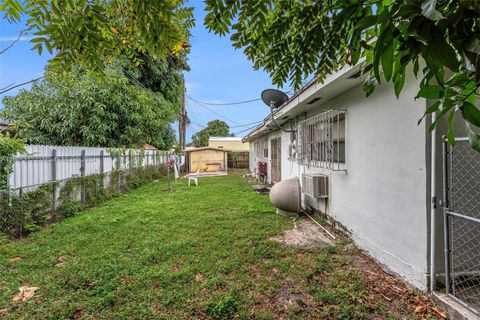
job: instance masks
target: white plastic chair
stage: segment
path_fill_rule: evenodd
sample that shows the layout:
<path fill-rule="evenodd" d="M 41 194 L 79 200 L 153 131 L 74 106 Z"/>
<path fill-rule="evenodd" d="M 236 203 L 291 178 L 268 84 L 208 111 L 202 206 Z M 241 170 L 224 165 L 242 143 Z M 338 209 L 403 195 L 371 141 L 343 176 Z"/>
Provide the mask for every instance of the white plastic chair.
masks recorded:
<path fill-rule="evenodd" d="M 188 186 L 192 185 L 191 184 L 191 180 L 193 180 L 194 181 L 196 186 L 198 186 L 198 180 L 200 169 L 198 169 L 196 173 L 189 176 L 188 179 Z"/>

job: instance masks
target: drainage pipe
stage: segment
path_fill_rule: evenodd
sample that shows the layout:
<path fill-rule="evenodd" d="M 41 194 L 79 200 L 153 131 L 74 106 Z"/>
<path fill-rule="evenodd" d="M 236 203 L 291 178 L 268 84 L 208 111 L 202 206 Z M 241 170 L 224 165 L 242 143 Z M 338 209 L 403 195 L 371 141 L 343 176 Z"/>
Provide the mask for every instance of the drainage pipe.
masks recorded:
<path fill-rule="evenodd" d="M 434 128 L 431 133 L 431 175 L 430 179 L 431 185 L 431 189 L 430 226 L 430 292 L 433 293 L 436 289 L 436 265 L 435 267 L 436 259 L 436 252 L 435 248 L 436 238 L 436 209 L 437 205 L 436 184 L 436 159 L 437 141 L 436 128 Z M 433 112 L 431 119 L 433 124 L 436 120 L 436 112 Z"/>
<path fill-rule="evenodd" d="M 312 217 L 307 213 L 305 211 L 305 215 L 309 218 L 315 223 L 325 232 L 334 240 L 336 240 L 336 237 L 331 233 L 324 227 L 319 223 Z"/>

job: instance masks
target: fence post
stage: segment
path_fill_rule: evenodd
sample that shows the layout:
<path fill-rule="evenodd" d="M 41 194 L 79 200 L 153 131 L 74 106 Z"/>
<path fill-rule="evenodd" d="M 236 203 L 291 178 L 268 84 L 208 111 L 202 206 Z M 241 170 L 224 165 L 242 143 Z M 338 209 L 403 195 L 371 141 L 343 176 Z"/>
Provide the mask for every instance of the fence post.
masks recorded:
<path fill-rule="evenodd" d="M 122 183 L 125 187 L 127 183 L 127 174 L 126 174 L 131 164 L 129 163 L 127 167 L 127 155 L 124 151 L 123 157 L 124 163 L 124 170 L 121 171 L 122 177 Z"/>
<path fill-rule="evenodd" d="M 56 149 L 53 149 L 52 152 L 52 173 L 53 189 L 52 187 L 53 199 L 52 197 L 53 202 L 52 203 L 53 211 L 55 211 L 56 207 L 56 190 L 57 192 L 56 183 L 57 178 L 56 161 Z"/>
<path fill-rule="evenodd" d="M 131 150 L 129 152 L 129 170 L 130 168 L 129 172 L 134 166 L 133 159 L 133 154 Z"/>
<path fill-rule="evenodd" d="M 104 187 L 104 152 L 102 149 L 100 152 L 100 186 L 102 189 L 103 191 Z"/>
<path fill-rule="evenodd" d="M 446 293 L 449 294 L 450 292 L 450 245 L 449 232 L 450 232 L 448 212 L 449 210 L 449 194 L 448 190 L 449 186 L 448 175 L 449 173 L 448 168 L 449 152 L 448 147 L 448 143 L 445 136 L 442 136 L 442 156 L 443 176 L 442 174 L 443 181 L 442 185 L 443 201 L 443 212 L 444 234 L 444 252 L 445 274 L 445 281 Z"/>
<path fill-rule="evenodd" d="M 20 222 L 18 235 L 15 236 L 19 237 L 23 234 L 23 230 L 25 225 L 25 214 L 23 204 L 23 189 L 21 186 L 19 189 L 19 200 L 21 216 L 21 220 Z"/>
<path fill-rule="evenodd" d="M 121 170 L 121 159 L 120 154 L 117 154 L 117 193 L 121 192 L 120 191 L 121 183 L 121 176 L 120 178 Z"/>
<path fill-rule="evenodd" d="M 81 153 L 81 157 L 80 172 L 82 181 L 81 186 L 81 200 L 84 204 L 86 203 L 86 199 L 85 180 L 85 150 L 82 150 Z"/>
<path fill-rule="evenodd" d="M 167 181 L 168 185 L 167 190 L 169 193 L 171 190 L 170 173 L 169 163 L 169 159 L 167 155 Z"/>

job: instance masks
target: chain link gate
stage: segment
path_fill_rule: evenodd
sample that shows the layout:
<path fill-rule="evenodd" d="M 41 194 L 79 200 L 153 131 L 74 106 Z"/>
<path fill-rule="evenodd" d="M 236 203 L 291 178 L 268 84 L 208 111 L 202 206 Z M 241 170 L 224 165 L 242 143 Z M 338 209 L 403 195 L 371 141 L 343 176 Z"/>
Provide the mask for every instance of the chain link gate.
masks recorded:
<path fill-rule="evenodd" d="M 447 140 L 443 142 L 443 187 L 445 256 L 446 290 L 447 294 L 480 316 L 480 153 L 471 148 L 467 138 L 455 138 L 456 143 L 455 147 L 448 146 Z"/>

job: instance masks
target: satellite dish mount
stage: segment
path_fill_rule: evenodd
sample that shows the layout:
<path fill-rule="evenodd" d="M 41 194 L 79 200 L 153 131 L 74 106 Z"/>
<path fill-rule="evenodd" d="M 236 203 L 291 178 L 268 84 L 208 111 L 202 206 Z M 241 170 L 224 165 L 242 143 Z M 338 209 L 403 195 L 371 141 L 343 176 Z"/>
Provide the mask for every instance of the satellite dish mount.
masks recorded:
<path fill-rule="evenodd" d="M 271 113 L 271 118 L 273 123 L 280 129 L 285 132 L 294 132 L 297 131 L 292 129 L 290 130 L 286 129 L 279 124 L 276 120 L 274 116 L 274 111 L 284 104 L 289 99 L 287 94 L 279 90 L 273 89 L 266 89 L 261 93 L 261 97 L 263 101 L 266 105 L 270 107 Z"/>

